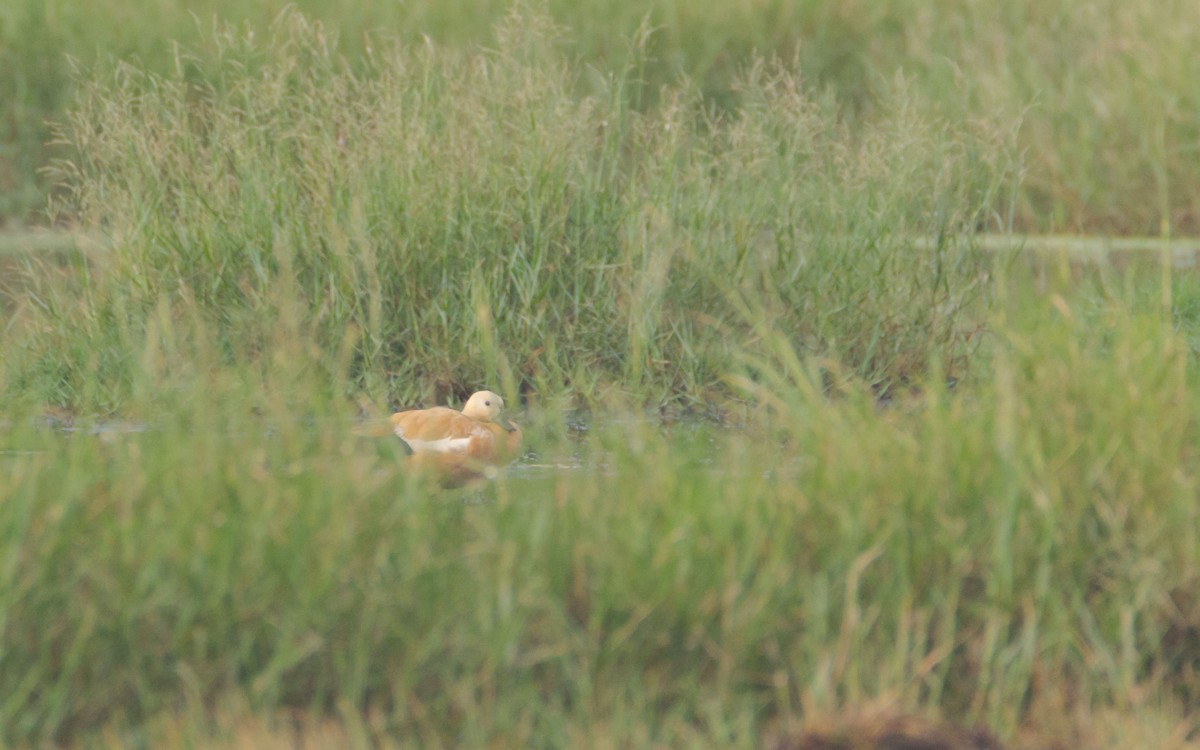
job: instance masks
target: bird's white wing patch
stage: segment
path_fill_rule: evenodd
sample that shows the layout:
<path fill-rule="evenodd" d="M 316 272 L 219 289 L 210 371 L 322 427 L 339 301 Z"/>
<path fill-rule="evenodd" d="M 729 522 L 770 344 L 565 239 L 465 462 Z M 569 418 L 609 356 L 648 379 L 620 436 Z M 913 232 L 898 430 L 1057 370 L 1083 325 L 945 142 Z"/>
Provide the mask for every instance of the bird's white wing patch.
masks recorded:
<path fill-rule="evenodd" d="M 448 437 L 435 440 L 420 440 L 406 437 L 402 428 L 398 426 L 394 428 L 395 434 L 408 445 L 413 452 L 462 453 L 467 451 L 470 443 L 471 437 L 452 438 Z"/>
<path fill-rule="evenodd" d="M 406 440 L 414 452 L 421 452 L 462 453 L 467 451 L 471 440 L 468 436 L 463 438 L 444 438 L 430 441 L 420 440 Z"/>

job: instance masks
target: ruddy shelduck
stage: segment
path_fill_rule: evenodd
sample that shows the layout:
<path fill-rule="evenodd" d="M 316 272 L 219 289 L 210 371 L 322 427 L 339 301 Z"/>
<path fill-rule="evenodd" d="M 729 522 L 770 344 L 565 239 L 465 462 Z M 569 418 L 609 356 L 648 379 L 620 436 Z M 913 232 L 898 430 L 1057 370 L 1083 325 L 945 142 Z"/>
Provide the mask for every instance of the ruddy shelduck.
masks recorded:
<path fill-rule="evenodd" d="M 455 486 L 477 478 L 494 478 L 498 473 L 498 467 L 509 463 L 518 455 L 523 435 L 519 427 L 503 417 L 504 401 L 499 395 L 489 391 L 479 391 L 470 396 L 461 412 L 445 407 L 405 411 L 393 414 L 390 419 L 393 432 L 413 452 L 412 461 L 422 469 L 429 470 L 446 486 Z"/>

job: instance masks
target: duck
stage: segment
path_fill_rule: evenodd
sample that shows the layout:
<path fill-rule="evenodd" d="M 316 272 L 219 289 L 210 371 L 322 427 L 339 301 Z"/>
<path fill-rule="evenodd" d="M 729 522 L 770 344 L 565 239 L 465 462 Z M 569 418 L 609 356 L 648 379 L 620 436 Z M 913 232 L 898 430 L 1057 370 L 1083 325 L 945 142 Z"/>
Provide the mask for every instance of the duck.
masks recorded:
<path fill-rule="evenodd" d="M 390 416 L 391 430 L 412 454 L 411 460 L 419 470 L 432 474 L 446 487 L 460 486 L 477 479 L 491 479 L 497 477 L 500 469 L 519 455 L 523 434 L 521 428 L 504 416 L 505 401 L 496 393 L 486 390 L 473 393 L 460 411 L 445 406 L 397 412 Z"/>

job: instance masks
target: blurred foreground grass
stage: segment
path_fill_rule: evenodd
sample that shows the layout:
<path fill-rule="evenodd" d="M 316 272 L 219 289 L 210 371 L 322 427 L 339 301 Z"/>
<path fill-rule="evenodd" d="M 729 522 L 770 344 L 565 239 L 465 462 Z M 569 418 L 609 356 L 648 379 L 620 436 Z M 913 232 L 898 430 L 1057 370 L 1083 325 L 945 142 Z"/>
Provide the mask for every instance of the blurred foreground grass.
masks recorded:
<path fill-rule="evenodd" d="M 585 437 L 573 439 L 555 407 L 527 411 L 532 455 L 482 492 L 430 494 L 409 479 L 392 444 L 354 437 L 352 409 L 303 370 L 274 369 L 266 383 L 199 353 L 147 404 L 144 424 L 48 429 L 29 412 L 10 411 L 0 437 L 0 613 L 0 721 L 6 741 L 77 737 L 103 725 L 127 738 L 172 727 L 145 718 L 206 710 L 241 695 L 238 717 L 293 708 L 402 745 L 565 747 L 601 734 L 617 745 L 756 747 L 773 732 L 840 709 L 881 700 L 992 726 L 1006 737 L 1033 730 L 1110 747 L 1086 721 L 1095 712 L 1157 712 L 1177 730 L 1195 701 L 1200 562 L 1196 407 L 1187 347 L 1151 278 L 1051 275 L 1044 293 L 1017 267 L 1000 275 L 982 375 L 948 393 L 935 375 L 920 397 L 880 409 L 871 390 L 845 380 L 831 399 L 819 371 L 793 355 L 786 337 L 768 334 L 775 357 L 746 364 L 742 429 L 628 419 L 615 403 L 595 413 Z M 152 344 L 136 356 L 150 368 L 165 355 Z"/>

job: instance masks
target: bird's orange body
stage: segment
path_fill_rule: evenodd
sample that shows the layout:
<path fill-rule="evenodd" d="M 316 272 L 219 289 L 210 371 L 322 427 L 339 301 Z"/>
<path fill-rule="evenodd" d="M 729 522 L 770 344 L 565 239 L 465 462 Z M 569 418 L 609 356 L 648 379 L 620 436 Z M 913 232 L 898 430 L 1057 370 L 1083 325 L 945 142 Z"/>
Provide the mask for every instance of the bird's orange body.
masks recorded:
<path fill-rule="evenodd" d="M 508 463 L 518 456 L 523 435 L 519 427 L 500 416 L 504 407 L 503 400 L 493 392 L 484 391 L 473 394 L 461 412 L 445 407 L 406 411 L 393 414 L 390 419 L 393 431 L 413 452 L 412 460 L 420 468 L 436 475 L 444 485 L 455 486 L 477 478 L 496 476 L 497 468 Z"/>

